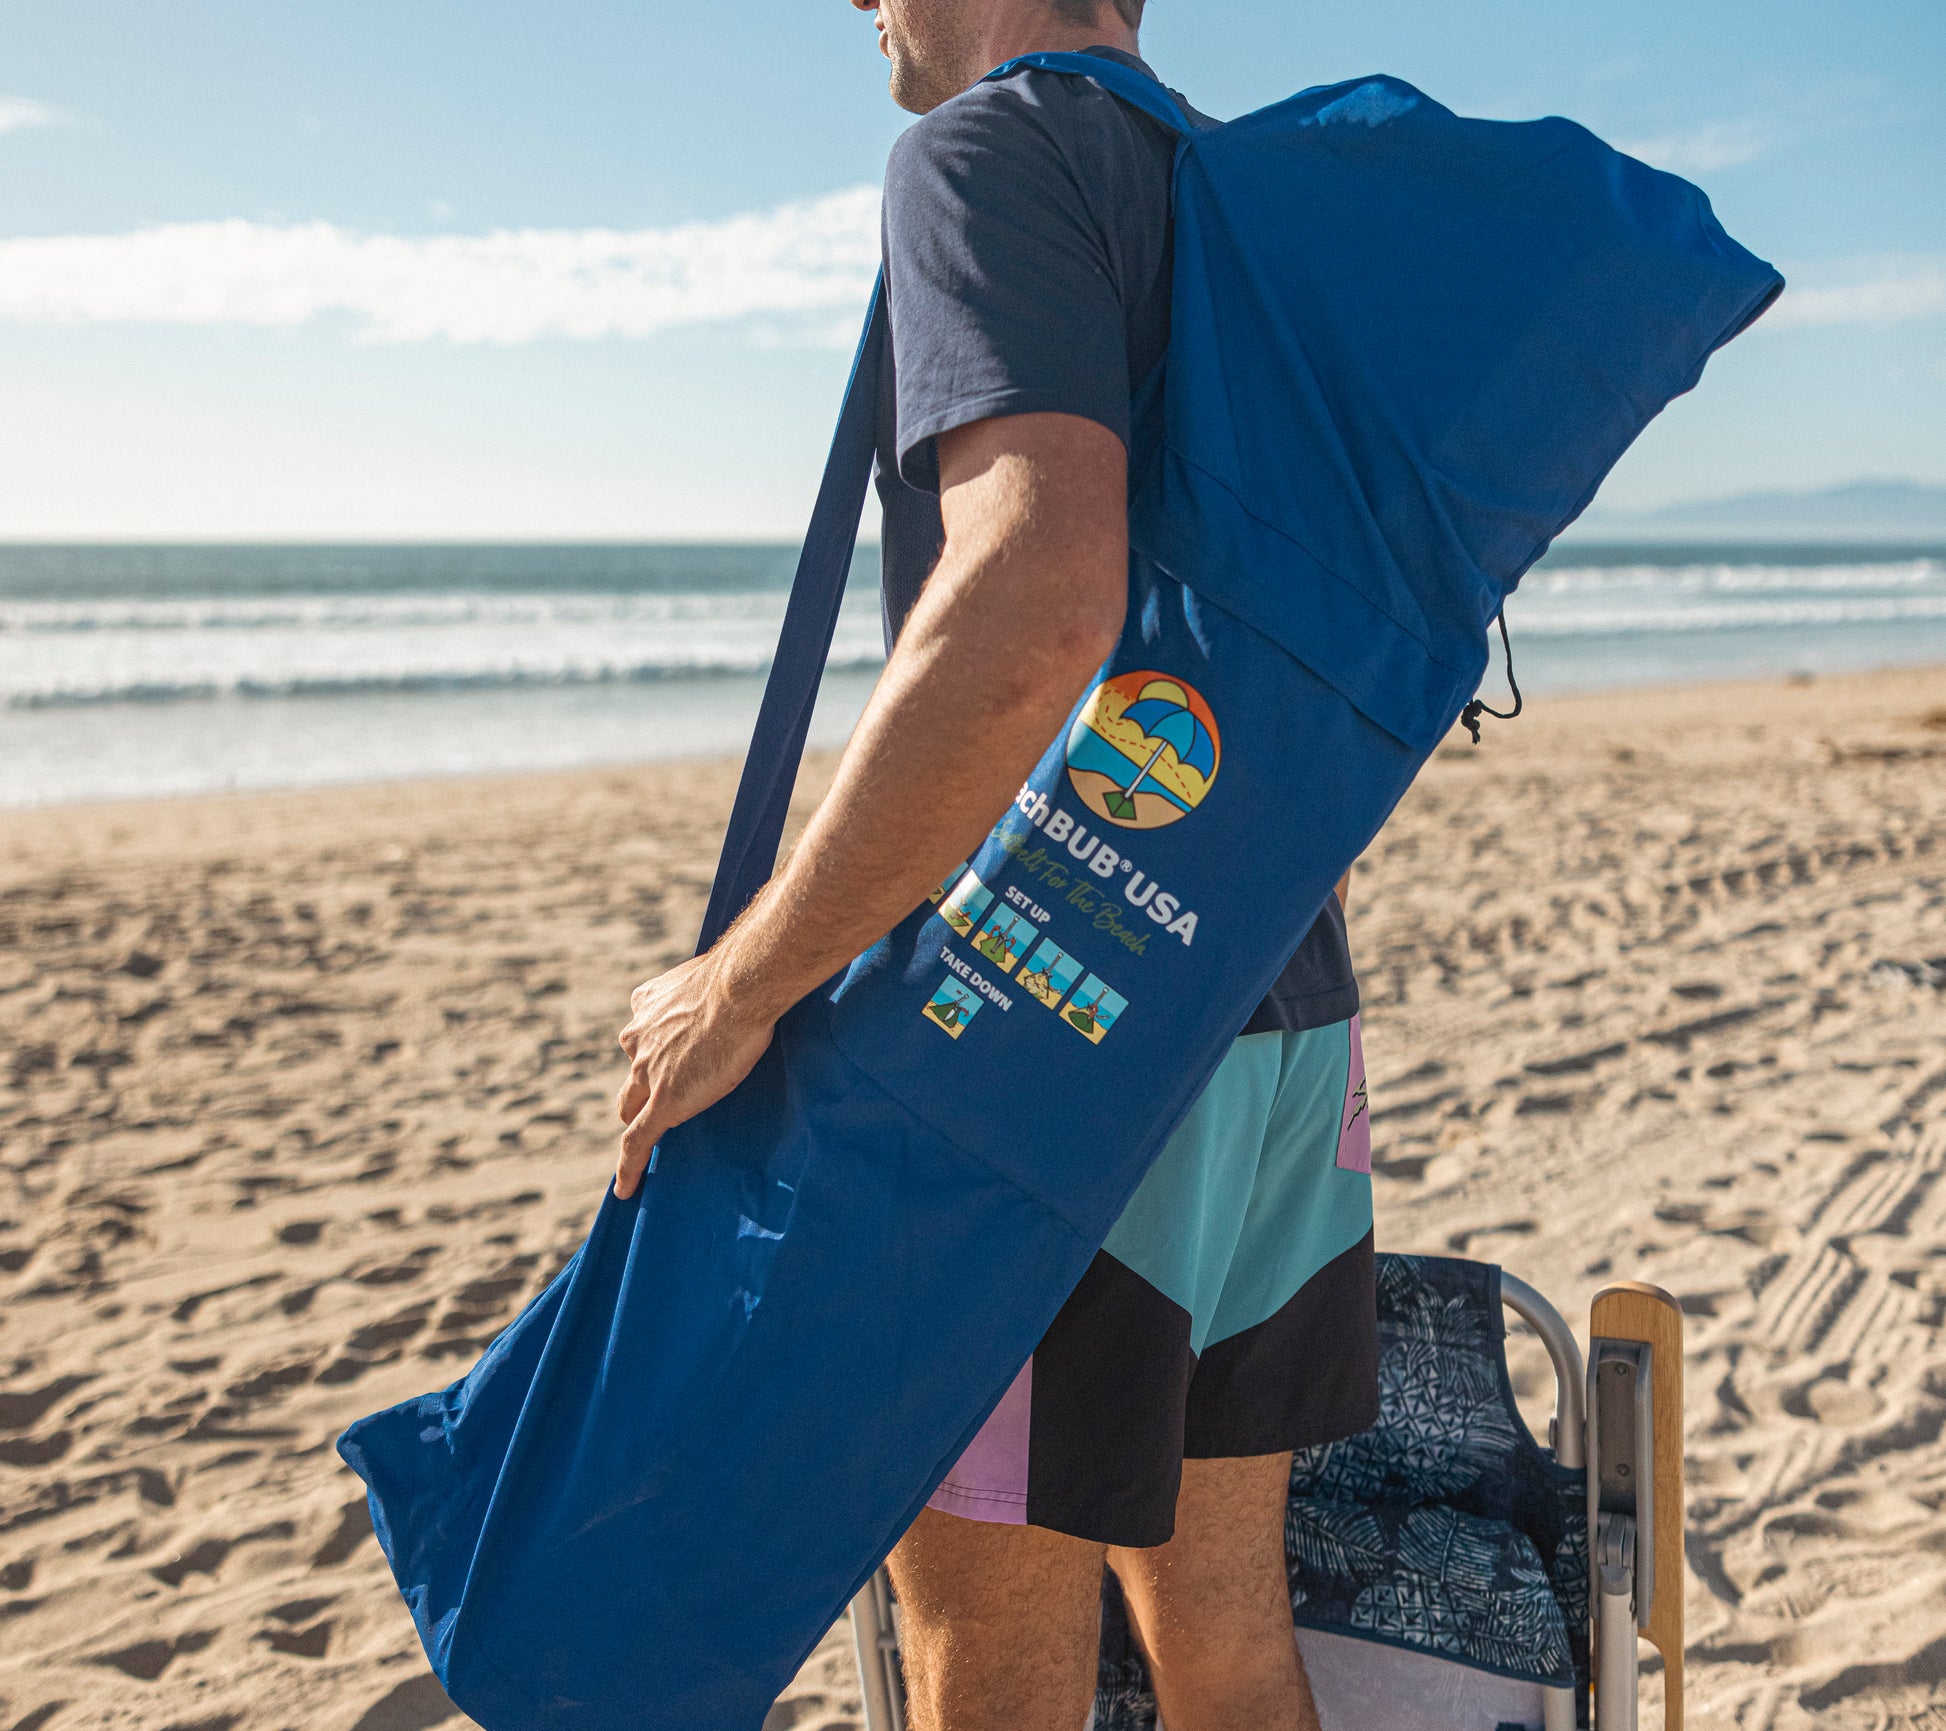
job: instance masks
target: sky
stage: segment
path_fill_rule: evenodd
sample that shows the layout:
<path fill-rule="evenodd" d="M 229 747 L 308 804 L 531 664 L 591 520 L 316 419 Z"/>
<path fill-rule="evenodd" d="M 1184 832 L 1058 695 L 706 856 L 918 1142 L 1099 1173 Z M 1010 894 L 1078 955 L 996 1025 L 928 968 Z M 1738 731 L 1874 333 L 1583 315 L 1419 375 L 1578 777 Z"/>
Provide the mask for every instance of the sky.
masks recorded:
<path fill-rule="evenodd" d="M 871 22 L 844 0 L 463 0 L 7 0 L 0 62 L 0 539 L 793 539 L 807 516 L 876 256 L 876 182 L 905 117 L 889 101 Z M 1624 8 L 1546 0 L 1151 0 L 1144 53 L 1206 113 L 1234 115 L 1309 85 L 1389 71 L 1464 113 L 1511 120 L 1558 112 L 1705 187 L 1728 231 L 1786 272 L 1792 291 L 1637 442 L 1601 495 L 1609 510 L 1883 475 L 1946 483 L 1946 7 L 1935 0 L 1639 0 Z"/>

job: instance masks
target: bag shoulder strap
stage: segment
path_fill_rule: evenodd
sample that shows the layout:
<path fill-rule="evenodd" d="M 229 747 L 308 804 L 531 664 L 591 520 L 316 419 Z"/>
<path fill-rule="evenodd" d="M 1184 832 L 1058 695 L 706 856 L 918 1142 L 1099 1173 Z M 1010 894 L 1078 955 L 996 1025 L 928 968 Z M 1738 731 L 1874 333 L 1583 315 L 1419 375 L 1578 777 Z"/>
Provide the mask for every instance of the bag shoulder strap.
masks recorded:
<path fill-rule="evenodd" d="M 777 651 L 770 670 L 699 937 L 698 954 L 711 947 L 771 877 L 847 581 L 875 453 L 875 409 L 888 323 L 882 274 L 873 295 L 810 523 L 796 570 Z M 992 80 L 1025 66 L 1088 77 L 1183 138 L 1196 129 L 1161 83 L 1130 67 L 1094 54 L 1049 52 L 1019 56 L 986 75 Z"/>
<path fill-rule="evenodd" d="M 699 955 L 713 945 L 773 874 L 796 778 L 848 578 L 875 453 L 875 410 L 886 333 L 883 276 L 874 290 L 811 519 L 800 554 L 783 623 L 736 796 L 698 942 Z"/>
<path fill-rule="evenodd" d="M 1082 76 L 1091 79 L 1122 100 L 1147 114 L 1181 138 L 1197 130 L 1170 92 L 1159 81 L 1133 68 L 1100 55 L 1076 52 L 1038 52 L 1015 57 L 987 74 L 984 82 L 1005 77 L 1024 67 Z"/>

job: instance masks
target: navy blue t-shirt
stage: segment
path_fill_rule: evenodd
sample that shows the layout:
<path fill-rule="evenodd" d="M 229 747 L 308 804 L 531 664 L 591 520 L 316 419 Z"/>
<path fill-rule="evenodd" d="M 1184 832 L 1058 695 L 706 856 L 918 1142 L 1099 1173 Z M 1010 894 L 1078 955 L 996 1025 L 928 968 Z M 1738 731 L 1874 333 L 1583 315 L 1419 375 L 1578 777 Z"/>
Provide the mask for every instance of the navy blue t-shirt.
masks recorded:
<path fill-rule="evenodd" d="M 940 433 L 994 416 L 1054 411 L 1093 419 L 1129 443 L 1132 390 L 1163 355 L 1169 337 L 1174 139 L 1165 129 L 1086 80 L 1031 69 L 976 86 L 917 121 L 896 143 L 887 170 L 882 228 L 892 343 L 879 385 L 877 486 L 883 513 L 882 589 L 888 649 L 936 563 L 943 544 L 934 440 Z M 1332 897 L 1244 1032 L 1321 1027 L 1354 1015 L 1359 1003 L 1341 909 Z M 1110 48 L 1090 52 L 1148 70 L 1139 60 Z"/>

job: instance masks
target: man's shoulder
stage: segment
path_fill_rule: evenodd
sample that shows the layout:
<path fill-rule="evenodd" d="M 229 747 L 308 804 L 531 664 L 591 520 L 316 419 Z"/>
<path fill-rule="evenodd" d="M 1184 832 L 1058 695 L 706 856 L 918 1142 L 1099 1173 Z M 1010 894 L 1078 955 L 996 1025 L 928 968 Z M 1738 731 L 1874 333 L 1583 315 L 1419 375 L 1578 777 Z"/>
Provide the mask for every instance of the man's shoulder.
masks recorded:
<path fill-rule="evenodd" d="M 1001 79 L 983 80 L 921 117 L 902 134 L 892 150 L 887 189 L 907 175 L 943 170 L 957 177 L 983 162 L 1058 163 L 1072 172 L 1106 153 L 1110 158 L 1140 151 L 1140 118 L 1099 85 L 1087 79 L 1027 66 Z"/>

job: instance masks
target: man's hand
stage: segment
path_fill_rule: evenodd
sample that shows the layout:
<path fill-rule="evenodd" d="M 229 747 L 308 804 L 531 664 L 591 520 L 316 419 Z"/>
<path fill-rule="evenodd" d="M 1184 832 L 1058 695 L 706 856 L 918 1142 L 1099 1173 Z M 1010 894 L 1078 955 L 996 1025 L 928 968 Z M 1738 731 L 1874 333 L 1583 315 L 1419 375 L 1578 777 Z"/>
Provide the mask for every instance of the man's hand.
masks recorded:
<path fill-rule="evenodd" d="M 656 1143 L 669 1129 L 693 1117 L 729 1093 L 749 1073 L 770 1043 L 776 1018 L 755 994 L 730 991 L 715 952 L 689 961 L 636 988 L 631 996 L 632 1018 L 620 1034 L 620 1044 L 631 1060 L 630 1077 L 618 1095 L 618 1113 L 624 1125 L 614 1187 L 617 1197 L 628 1199 L 638 1186 Z"/>

